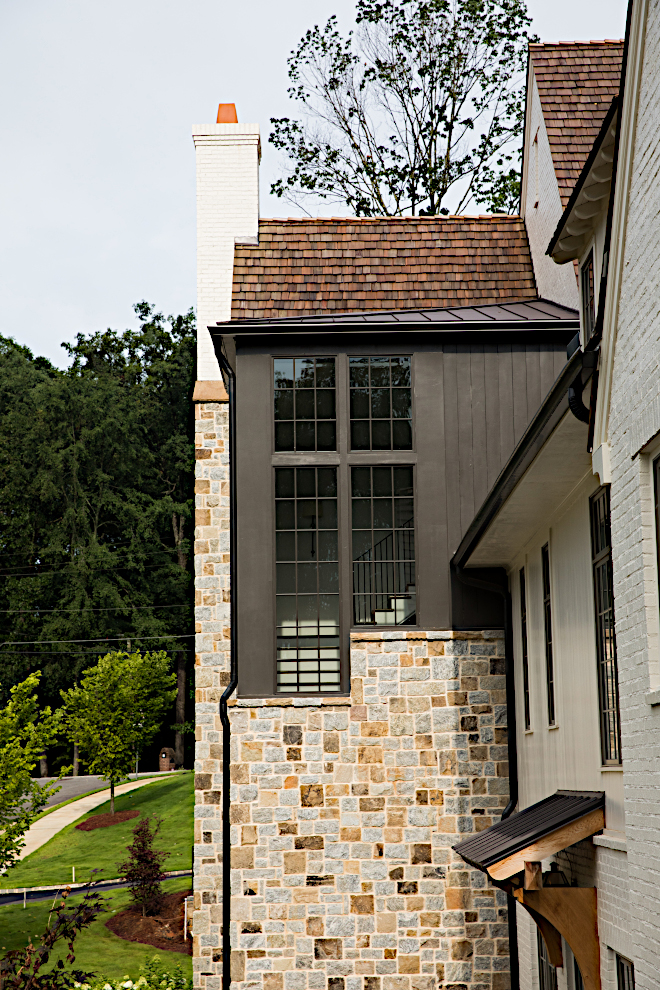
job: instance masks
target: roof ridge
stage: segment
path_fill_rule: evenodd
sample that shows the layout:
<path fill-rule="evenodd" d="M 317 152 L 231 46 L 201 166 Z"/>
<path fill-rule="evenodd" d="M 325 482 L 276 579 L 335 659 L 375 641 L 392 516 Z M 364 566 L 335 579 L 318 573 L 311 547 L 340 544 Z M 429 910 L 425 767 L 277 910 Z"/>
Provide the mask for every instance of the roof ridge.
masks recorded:
<path fill-rule="evenodd" d="M 522 219 L 521 215 L 499 214 L 460 214 L 459 215 L 399 216 L 353 217 L 259 217 L 259 223 L 279 224 L 296 223 L 316 224 L 331 223 L 345 223 L 406 222 L 443 222 L 461 220 L 499 222 L 515 222 L 520 223 Z"/>
<path fill-rule="evenodd" d="M 550 48 L 567 47 L 581 47 L 609 45 L 614 46 L 623 46 L 625 39 L 596 39 L 580 41 L 579 40 L 569 41 L 545 42 L 529 42 L 529 48 L 538 50 Z"/>

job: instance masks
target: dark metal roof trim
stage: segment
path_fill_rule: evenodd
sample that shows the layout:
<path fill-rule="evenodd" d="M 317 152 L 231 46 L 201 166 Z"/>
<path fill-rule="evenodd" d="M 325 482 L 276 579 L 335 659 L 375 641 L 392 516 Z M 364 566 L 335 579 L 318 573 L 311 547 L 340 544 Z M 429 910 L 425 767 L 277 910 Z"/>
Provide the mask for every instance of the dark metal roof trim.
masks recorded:
<path fill-rule="evenodd" d="M 546 250 L 546 255 L 552 256 L 557 244 L 561 237 L 563 229 L 569 218 L 586 183 L 611 124 L 620 103 L 620 94 L 613 99 L 597 137 L 575 185 L 568 202 L 558 222 L 551 240 Z M 615 158 L 616 156 L 616 144 L 615 146 Z"/>
<path fill-rule="evenodd" d="M 533 322 L 551 323 L 578 320 L 578 311 L 541 299 L 507 302 L 491 305 L 463 307 L 427 308 L 420 310 L 409 309 L 388 311 L 320 313 L 280 318 L 258 318 L 228 321 L 216 324 L 214 328 L 231 328 L 234 333 L 247 332 L 248 327 L 263 326 L 279 327 L 321 325 L 334 327 L 338 324 L 364 325 L 369 324 L 385 325 L 400 324 L 434 324 L 438 323 L 465 324 L 483 327 L 503 322 L 527 323 Z"/>
<path fill-rule="evenodd" d="M 554 429 L 558 421 L 556 413 L 566 396 L 569 388 L 582 368 L 583 353 L 579 350 L 573 354 L 556 380 L 551 390 L 526 430 L 474 518 L 452 558 L 451 565 L 460 568 L 466 565 L 486 530 Z M 564 410 L 560 410 L 561 417 L 568 408 L 567 402 Z"/>
<path fill-rule="evenodd" d="M 606 794 L 600 791 L 582 791 L 560 790 L 552 795 L 464 841 L 452 847 L 468 863 L 478 869 L 485 871 L 490 866 L 524 849 L 550 833 L 583 817 L 591 812 L 604 807 Z"/>

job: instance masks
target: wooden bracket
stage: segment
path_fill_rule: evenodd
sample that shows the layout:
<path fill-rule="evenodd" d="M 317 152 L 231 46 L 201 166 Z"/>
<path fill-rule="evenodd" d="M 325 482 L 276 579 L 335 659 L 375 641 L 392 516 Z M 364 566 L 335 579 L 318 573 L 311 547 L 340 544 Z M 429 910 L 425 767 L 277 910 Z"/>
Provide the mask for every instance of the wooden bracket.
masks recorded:
<path fill-rule="evenodd" d="M 551 964 L 562 967 L 563 961 L 554 961 L 562 958 L 560 934 L 564 937 L 573 952 L 583 979 L 585 990 L 602 990 L 600 978 L 600 950 L 597 926 L 597 899 L 596 888 L 561 887 L 546 887 L 540 890 L 526 890 L 519 888 L 514 891 L 514 896 L 525 907 L 536 922 L 546 943 Z"/>

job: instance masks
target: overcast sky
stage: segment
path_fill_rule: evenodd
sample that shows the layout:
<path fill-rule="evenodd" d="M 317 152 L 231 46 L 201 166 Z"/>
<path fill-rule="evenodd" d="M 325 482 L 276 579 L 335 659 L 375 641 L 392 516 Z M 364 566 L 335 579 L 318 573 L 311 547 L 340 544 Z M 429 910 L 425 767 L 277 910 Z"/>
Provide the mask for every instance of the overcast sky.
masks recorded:
<path fill-rule="evenodd" d="M 266 143 L 270 117 L 292 115 L 287 99 L 286 56 L 307 29 L 336 12 L 343 29 L 350 28 L 353 0 L 241 0 L 22 0 L 0 0 L 0 73 L 2 153 L 0 157 L 0 334 L 10 336 L 63 366 L 67 361 L 60 342 L 74 339 L 76 333 L 134 325 L 132 303 L 145 298 L 166 312 L 180 313 L 195 303 L 195 175 L 191 125 L 214 121 L 218 102 L 236 102 L 240 121 L 262 124 L 261 216 L 293 216 L 299 211 L 267 194 L 277 170 L 277 156 Z M 626 0 L 529 0 L 535 29 L 542 41 L 599 39 L 623 37 Z"/>

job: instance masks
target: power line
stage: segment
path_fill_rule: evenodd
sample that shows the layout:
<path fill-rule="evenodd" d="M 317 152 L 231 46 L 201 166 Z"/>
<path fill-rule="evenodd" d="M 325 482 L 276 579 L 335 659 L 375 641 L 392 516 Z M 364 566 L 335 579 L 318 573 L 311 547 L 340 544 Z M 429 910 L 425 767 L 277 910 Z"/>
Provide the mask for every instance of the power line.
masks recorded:
<path fill-rule="evenodd" d="M 41 609 L 38 605 L 30 609 L 14 609 L 0 610 L 0 614 L 20 614 L 27 613 L 32 614 L 36 612 L 43 614 L 58 612 L 94 612 L 121 611 L 125 609 L 139 610 L 148 609 L 191 608 L 190 604 L 157 605 L 145 605 L 141 606 L 131 605 L 126 605 L 113 607 L 95 608 L 69 608 Z"/>

